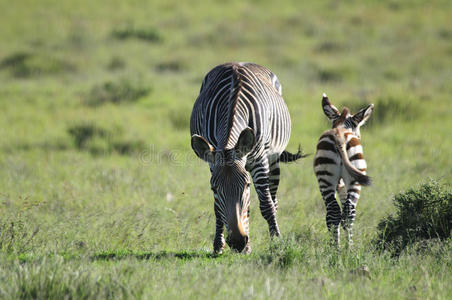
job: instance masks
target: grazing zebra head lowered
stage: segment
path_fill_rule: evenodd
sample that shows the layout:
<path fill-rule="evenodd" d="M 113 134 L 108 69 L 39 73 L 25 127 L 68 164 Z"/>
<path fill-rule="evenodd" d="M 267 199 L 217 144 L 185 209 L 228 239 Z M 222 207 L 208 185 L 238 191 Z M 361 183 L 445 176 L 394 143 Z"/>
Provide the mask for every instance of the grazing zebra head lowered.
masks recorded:
<path fill-rule="evenodd" d="M 366 174 L 367 165 L 364 159 L 362 147 L 360 143 L 360 128 L 367 120 L 373 111 L 374 105 L 372 104 L 360 110 L 357 114 L 351 115 L 348 108 L 344 108 L 341 113 L 335 106 L 331 104 L 327 96 L 323 93 L 322 103 L 323 111 L 332 123 L 332 129 L 324 132 L 321 136 L 317 145 L 317 150 L 314 159 L 314 171 L 318 181 L 321 194 L 326 206 L 326 224 L 333 236 L 333 240 L 337 244 L 339 240 L 339 223 L 341 223 L 348 236 L 348 243 L 352 243 L 352 229 L 356 214 L 356 208 L 357 202 L 360 196 L 361 185 L 370 185 L 371 180 Z M 341 200 L 342 210 L 336 200 L 336 190 Z"/>
<path fill-rule="evenodd" d="M 225 243 L 223 229 L 224 225 L 228 233 L 226 241 L 231 248 L 239 252 L 250 252 L 249 233 L 250 185 L 252 180 L 259 199 L 261 213 L 268 223 L 271 236 L 279 236 L 279 230 L 276 218 L 277 201 L 276 193 L 279 182 L 279 162 L 293 161 L 302 157 L 300 150 L 296 155 L 285 151 L 290 135 L 291 126 L 289 113 L 281 95 L 281 86 L 276 76 L 266 68 L 252 63 L 226 63 L 211 70 L 204 78 L 199 95 L 194 105 L 190 121 L 191 145 L 197 156 L 209 164 L 211 175 L 210 182 L 214 197 L 214 208 L 216 219 L 216 229 L 214 241 L 214 253 L 222 253 Z"/>
<path fill-rule="evenodd" d="M 192 136 L 192 147 L 198 157 L 202 158 L 209 163 L 212 177 L 210 182 L 215 201 L 215 211 L 217 219 L 221 220 L 221 226 L 226 225 L 229 232 L 227 243 L 234 249 L 240 252 L 248 245 L 248 218 L 250 199 L 250 187 L 251 179 L 249 174 L 245 168 L 245 160 L 246 156 L 251 150 L 255 142 L 255 137 L 252 129 L 247 128 L 242 131 L 234 148 L 220 151 L 215 151 L 213 146 L 202 137 L 196 134 Z"/>

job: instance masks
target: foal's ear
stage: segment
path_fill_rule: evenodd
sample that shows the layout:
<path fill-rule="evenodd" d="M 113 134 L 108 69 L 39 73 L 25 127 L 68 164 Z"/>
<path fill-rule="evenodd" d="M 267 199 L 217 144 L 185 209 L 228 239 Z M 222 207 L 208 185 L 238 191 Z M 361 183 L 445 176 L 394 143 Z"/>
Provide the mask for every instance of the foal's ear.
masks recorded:
<path fill-rule="evenodd" d="M 333 105 L 332 105 L 327 96 L 324 92 L 323 94 L 322 101 L 322 107 L 325 114 L 331 121 L 333 121 L 341 116 L 337 108 Z"/>
<path fill-rule="evenodd" d="M 192 148 L 197 156 L 203 160 L 209 162 L 213 163 L 214 161 L 214 153 L 213 148 L 207 140 L 201 136 L 196 134 L 194 134 L 191 138 L 191 144 Z"/>
<path fill-rule="evenodd" d="M 248 127 L 248 128 L 244 129 L 241 133 L 236 144 L 235 149 L 237 156 L 242 157 L 248 154 L 252 149 L 255 144 L 255 136 L 254 131 L 252 128 Z"/>
<path fill-rule="evenodd" d="M 374 106 L 375 105 L 371 104 L 365 108 L 361 109 L 358 113 L 354 114 L 352 118 L 357 125 L 358 123 L 358 126 L 362 126 L 367 120 L 370 116 L 373 110 Z"/>

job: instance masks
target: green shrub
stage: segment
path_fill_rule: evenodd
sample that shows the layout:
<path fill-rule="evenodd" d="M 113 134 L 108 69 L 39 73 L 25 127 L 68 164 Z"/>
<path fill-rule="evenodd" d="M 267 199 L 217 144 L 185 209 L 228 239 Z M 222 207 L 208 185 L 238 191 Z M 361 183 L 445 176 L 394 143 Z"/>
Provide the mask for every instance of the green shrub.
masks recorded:
<path fill-rule="evenodd" d="M 168 115 L 170 122 L 174 129 L 179 130 L 185 130 L 189 128 L 190 124 L 190 110 L 184 109 L 172 109 Z"/>
<path fill-rule="evenodd" d="M 122 155 L 127 155 L 139 152 L 139 151 L 143 151 L 146 147 L 146 143 L 141 140 L 135 140 L 119 139 L 121 140 L 113 141 L 112 144 L 112 149 L 116 152 Z"/>
<path fill-rule="evenodd" d="M 395 195 L 393 200 L 395 207 L 395 213 L 381 220 L 378 226 L 379 233 L 377 239 L 377 244 L 383 249 L 389 249 L 396 255 L 400 254 L 402 250 L 408 246 L 421 241 L 434 239 L 445 240 L 451 236 L 452 224 L 452 192 L 444 185 L 432 180 L 416 188 L 409 189 L 408 191 Z"/>
<path fill-rule="evenodd" d="M 378 99 L 376 104 L 376 108 L 371 119 L 370 120 L 369 124 L 372 124 L 372 122 L 378 123 L 382 123 L 394 118 L 397 118 L 405 120 L 412 120 L 417 118 L 420 114 L 419 106 L 411 101 L 402 100 L 397 98 L 389 97 L 390 98 Z"/>
<path fill-rule="evenodd" d="M 163 39 L 160 33 L 154 28 L 136 28 L 132 25 L 128 25 L 121 28 L 116 29 L 112 31 L 112 36 L 117 39 L 123 40 L 131 38 L 135 38 L 141 40 L 149 42 L 155 42 L 153 43 L 161 42 Z"/>
<path fill-rule="evenodd" d="M 168 61 L 163 61 L 156 65 L 156 70 L 159 72 L 179 72 L 185 69 L 185 64 L 184 66 L 183 62 L 176 60 L 170 60 Z"/>
<path fill-rule="evenodd" d="M 323 41 L 316 46 L 314 50 L 316 51 L 314 52 L 327 53 L 336 53 L 342 51 L 344 48 L 344 46 L 340 43 L 336 41 L 332 41 L 328 40 L 329 41 Z"/>
<path fill-rule="evenodd" d="M 148 95 L 151 90 L 148 86 L 137 84 L 133 84 L 126 80 L 121 80 L 116 82 L 109 81 L 104 83 L 104 84 L 93 87 L 88 95 L 85 100 L 85 104 L 92 106 L 96 106 L 101 105 L 107 103 L 111 103 L 118 104 L 128 102 L 133 102 L 144 96 Z"/>
<path fill-rule="evenodd" d="M 8 70 L 14 77 L 21 78 L 36 77 L 36 76 L 56 74 L 66 71 L 72 71 L 76 68 L 72 64 L 52 56 L 35 54 L 24 52 L 16 52 L 4 58 L 0 63 L 0 69 Z"/>
<path fill-rule="evenodd" d="M 124 69 L 126 67 L 126 63 L 125 60 L 120 57 L 116 56 L 113 56 L 107 66 L 107 69 L 113 71 Z"/>
<path fill-rule="evenodd" d="M 407 121 L 411 121 L 417 119 L 421 113 L 419 105 L 415 102 L 393 97 L 388 97 L 386 98 L 380 98 L 373 101 L 366 101 L 352 100 L 343 102 L 339 107 L 347 107 L 354 113 L 365 107 L 372 102 L 375 104 L 375 108 L 371 116 L 366 125 L 366 127 L 370 127 L 386 123 L 396 119 L 401 120 Z"/>
<path fill-rule="evenodd" d="M 100 137 L 104 138 L 108 135 L 112 135 L 108 131 L 92 124 L 79 124 L 68 128 L 68 133 L 74 140 L 75 147 L 78 149 L 86 149 L 88 141 L 90 141 L 95 137 Z"/>
<path fill-rule="evenodd" d="M 331 69 L 323 69 L 318 71 L 318 80 L 321 82 L 341 82 L 343 79 L 343 73 L 341 70 Z"/>
<path fill-rule="evenodd" d="M 117 153 L 123 155 L 128 155 L 140 152 L 146 148 L 146 144 L 141 140 L 133 140 L 125 138 L 122 135 L 121 130 L 114 131 L 108 130 L 97 125 L 91 124 L 81 124 L 72 126 L 68 128 L 67 132 L 73 139 L 75 148 L 83 151 L 87 151 L 94 155 L 105 155 L 113 153 Z"/>

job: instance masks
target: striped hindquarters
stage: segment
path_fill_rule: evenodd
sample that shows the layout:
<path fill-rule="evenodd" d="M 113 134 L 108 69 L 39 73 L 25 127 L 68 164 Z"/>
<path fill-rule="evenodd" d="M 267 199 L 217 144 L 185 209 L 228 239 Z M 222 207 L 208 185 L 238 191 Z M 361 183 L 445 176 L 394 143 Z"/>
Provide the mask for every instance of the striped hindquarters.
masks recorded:
<path fill-rule="evenodd" d="M 336 187 L 340 178 L 341 168 L 341 159 L 336 147 L 335 141 L 334 137 L 330 134 L 323 134 L 320 138 L 317 146 L 317 150 L 314 159 L 314 171 L 318 181 L 320 190 L 322 195 L 323 199 L 327 199 L 331 197 L 335 198 Z"/>
<path fill-rule="evenodd" d="M 346 163 L 342 158 L 337 148 L 337 141 L 331 131 L 327 131 L 321 136 L 317 145 L 317 149 L 314 161 L 314 170 L 320 187 L 335 189 L 340 178 L 344 178 L 346 181 L 351 183 L 355 181 L 355 174 L 348 173 L 347 168 L 343 167 Z M 350 130 L 343 133 L 345 139 L 346 159 L 348 159 L 351 165 L 364 175 L 367 167 L 363 154 L 363 150 L 358 137 Z"/>

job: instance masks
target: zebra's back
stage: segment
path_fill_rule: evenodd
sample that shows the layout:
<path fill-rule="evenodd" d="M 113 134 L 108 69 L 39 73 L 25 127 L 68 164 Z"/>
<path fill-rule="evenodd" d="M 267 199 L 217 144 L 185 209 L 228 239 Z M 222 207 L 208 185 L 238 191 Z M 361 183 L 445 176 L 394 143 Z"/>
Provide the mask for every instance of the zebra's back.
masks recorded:
<path fill-rule="evenodd" d="M 248 127 L 253 128 L 256 139 L 256 145 L 249 157 L 261 155 L 264 150 L 267 154 L 280 153 L 285 149 L 289 140 L 291 127 L 289 113 L 281 94 L 281 86 L 276 76 L 266 68 L 252 63 L 227 63 L 218 66 L 211 70 L 205 77 L 198 97 L 194 105 L 190 124 L 191 134 L 197 134 L 204 137 L 217 150 L 232 149 L 237 142 L 240 132 Z"/>

